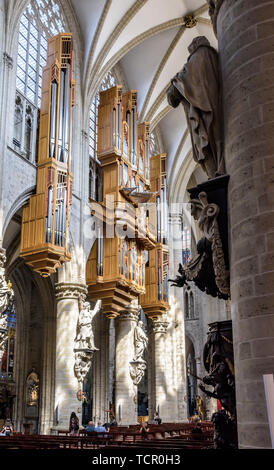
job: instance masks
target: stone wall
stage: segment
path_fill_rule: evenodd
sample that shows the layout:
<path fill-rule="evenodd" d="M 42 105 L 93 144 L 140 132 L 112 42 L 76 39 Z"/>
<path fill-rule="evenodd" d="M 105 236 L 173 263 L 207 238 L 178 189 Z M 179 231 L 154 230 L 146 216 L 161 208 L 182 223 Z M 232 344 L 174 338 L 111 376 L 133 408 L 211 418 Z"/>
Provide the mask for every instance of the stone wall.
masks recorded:
<path fill-rule="evenodd" d="M 271 446 L 263 384 L 263 374 L 274 373 L 274 220 L 273 216 L 274 202 L 274 68 L 274 1 L 238 0 L 240 1 L 223 0 L 217 19 L 217 30 L 223 87 L 225 138 L 225 156 L 227 172 L 230 176 L 229 195 L 231 283 L 231 298 L 234 344 L 239 444 L 241 448 L 267 448 Z"/>

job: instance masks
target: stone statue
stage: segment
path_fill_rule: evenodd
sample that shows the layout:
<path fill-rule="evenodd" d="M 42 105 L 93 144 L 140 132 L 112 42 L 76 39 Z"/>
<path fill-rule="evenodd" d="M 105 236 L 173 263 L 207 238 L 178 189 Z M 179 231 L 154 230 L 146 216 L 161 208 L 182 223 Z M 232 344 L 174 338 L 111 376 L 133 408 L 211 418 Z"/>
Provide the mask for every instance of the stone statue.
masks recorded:
<path fill-rule="evenodd" d="M 147 346 L 148 342 L 148 338 L 143 329 L 143 322 L 139 321 L 134 331 L 134 346 L 135 350 L 133 359 L 130 363 L 130 374 L 133 381 L 134 385 L 138 385 L 142 379 L 144 375 L 146 367 L 146 362 L 142 357 Z"/>
<path fill-rule="evenodd" d="M 139 321 L 136 327 L 134 332 L 135 352 L 134 361 L 141 361 L 145 362 L 142 357 L 143 353 L 147 346 L 148 340 L 148 338 L 144 331 L 142 327 L 144 322 L 140 321 Z"/>
<path fill-rule="evenodd" d="M 77 332 L 74 344 L 75 361 L 74 366 L 74 372 L 79 384 L 83 384 L 83 382 L 90 368 L 94 352 L 99 349 L 95 347 L 94 340 L 94 336 L 92 328 L 92 321 L 94 317 L 101 307 L 101 300 L 98 300 L 95 305 L 94 309 L 92 310 L 89 302 L 84 302 L 82 307 L 80 311 L 77 326 Z"/>
<path fill-rule="evenodd" d="M 91 310 L 89 302 L 84 302 L 81 310 L 79 314 L 78 322 L 77 327 L 77 334 L 75 340 L 75 349 L 84 349 L 97 350 L 94 344 L 94 337 L 92 329 L 92 321 L 94 317 L 101 307 L 101 300 L 98 300 L 93 310 Z"/>
<path fill-rule="evenodd" d="M 5 276 L 5 269 L 6 259 L 5 250 L 1 248 L 0 249 L 0 315 L 5 311 L 9 302 L 12 298 L 14 295 L 14 293 L 10 283 L 7 283 Z"/>
<path fill-rule="evenodd" d="M 194 160 L 201 165 L 209 179 L 225 174 L 223 151 L 222 132 L 222 116 L 221 111 L 219 81 L 218 58 L 216 50 L 210 46 L 209 42 L 205 36 L 199 36 L 194 38 L 188 49 L 190 53 L 187 62 L 179 73 L 171 80 L 171 84 L 167 91 L 167 98 L 170 105 L 175 108 L 182 102 L 185 111 L 188 127 L 191 137 Z"/>

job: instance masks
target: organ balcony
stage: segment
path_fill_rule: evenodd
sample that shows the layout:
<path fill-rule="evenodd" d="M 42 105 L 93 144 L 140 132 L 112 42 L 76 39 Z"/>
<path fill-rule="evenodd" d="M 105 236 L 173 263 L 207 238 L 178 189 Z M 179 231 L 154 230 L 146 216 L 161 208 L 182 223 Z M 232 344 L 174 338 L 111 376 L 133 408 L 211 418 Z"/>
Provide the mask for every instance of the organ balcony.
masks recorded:
<path fill-rule="evenodd" d="M 42 94 L 40 120 L 36 194 L 31 197 L 29 203 L 23 210 L 21 245 L 20 254 L 31 267 L 43 276 L 48 276 L 65 262 L 70 260 L 68 233 L 70 209 L 72 198 L 72 184 L 73 176 L 70 169 L 72 109 L 74 105 L 74 95 L 75 83 L 72 78 L 73 58 L 72 37 L 71 33 L 63 33 L 48 39 L 47 63 L 43 70 L 42 85 Z"/>

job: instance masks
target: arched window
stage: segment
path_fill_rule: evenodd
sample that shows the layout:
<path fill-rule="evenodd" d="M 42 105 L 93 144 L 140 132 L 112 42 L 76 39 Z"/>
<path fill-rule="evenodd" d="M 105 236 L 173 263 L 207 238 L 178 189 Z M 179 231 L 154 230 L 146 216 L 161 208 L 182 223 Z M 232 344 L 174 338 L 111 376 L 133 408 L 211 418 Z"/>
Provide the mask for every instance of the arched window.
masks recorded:
<path fill-rule="evenodd" d="M 184 302 L 185 314 L 185 318 L 188 319 L 189 319 L 189 297 L 187 289 L 184 294 Z"/>
<path fill-rule="evenodd" d="M 194 298 L 192 290 L 189 295 L 189 314 L 190 318 L 194 318 L 195 314 L 194 316 Z"/>
<path fill-rule="evenodd" d="M 186 224 L 184 222 L 183 227 L 183 242 L 182 259 L 182 263 L 183 265 L 188 263 L 190 261 L 191 257 L 191 234 L 190 230 Z"/>
<path fill-rule="evenodd" d="M 100 167 L 100 163 L 97 158 L 97 146 L 98 124 L 98 107 L 100 99 L 100 91 L 103 91 L 116 85 L 116 81 L 114 76 L 112 72 L 108 72 L 104 78 L 99 89 L 94 98 L 91 105 L 89 113 L 89 167 L 93 169 L 96 167 L 97 177 L 97 181 L 101 183 Z M 102 187 L 97 187 L 89 185 L 89 198 L 101 201 L 102 197 Z"/>
<path fill-rule="evenodd" d="M 42 77 L 42 69 L 46 65 L 47 51 L 47 42 L 48 38 L 61 32 L 65 31 L 65 21 L 57 2 L 54 0 L 31 0 L 21 17 L 19 29 L 16 82 L 16 103 L 21 99 L 22 111 L 22 118 L 19 122 L 18 107 L 17 103 L 15 111 L 14 136 L 13 141 L 14 149 L 18 151 L 24 156 L 34 162 L 35 160 L 36 137 L 38 117 L 38 113 L 41 103 Z M 29 117 L 30 113 L 32 116 L 31 120 Z M 20 121 L 21 129 L 19 129 L 19 123 Z"/>

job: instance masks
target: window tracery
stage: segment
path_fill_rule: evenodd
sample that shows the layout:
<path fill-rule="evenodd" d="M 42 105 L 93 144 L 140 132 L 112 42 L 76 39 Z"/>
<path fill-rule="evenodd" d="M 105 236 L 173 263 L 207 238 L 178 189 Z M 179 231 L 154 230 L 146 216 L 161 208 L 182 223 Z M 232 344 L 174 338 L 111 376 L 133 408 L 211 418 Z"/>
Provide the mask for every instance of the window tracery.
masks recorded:
<path fill-rule="evenodd" d="M 43 68 L 46 64 L 47 52 L 47 42 L 48 38 L 61 32 L 65 31 L 65 20 L 60 8 L 55 0 L 31 0 L 21 17 L 19 28 L 17 61 L 16 86 L 15 115 L 13 145 L 15 149 L 28 159 L 34 161 L 35 159 L 36 136 L 39 117 L 39 109 L 41 105 L 42 79 L 42 72 Z M 22 119 L 19 115 L 18 101 L 21 100 L 22 112 Z"/>

